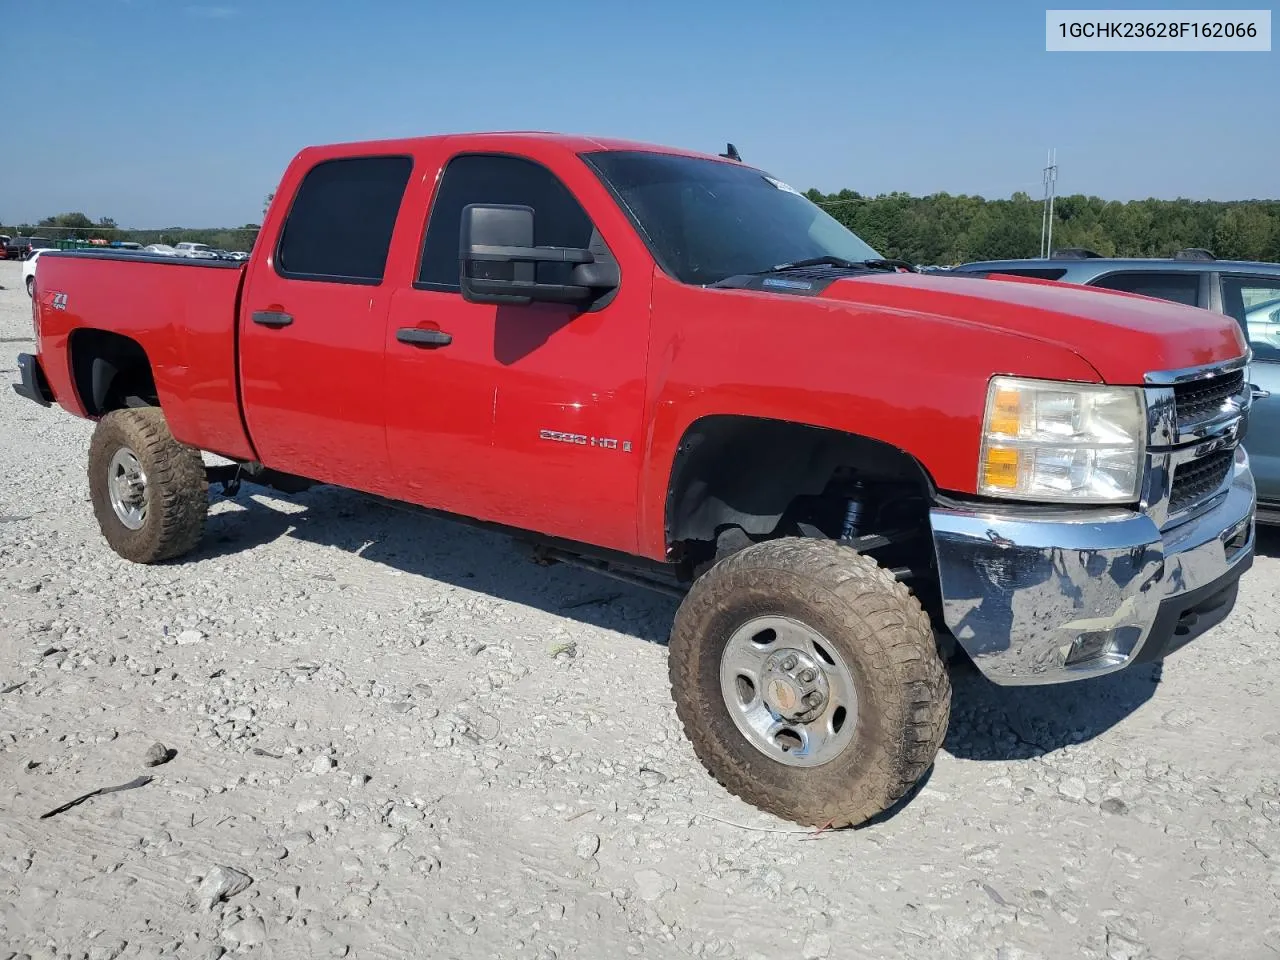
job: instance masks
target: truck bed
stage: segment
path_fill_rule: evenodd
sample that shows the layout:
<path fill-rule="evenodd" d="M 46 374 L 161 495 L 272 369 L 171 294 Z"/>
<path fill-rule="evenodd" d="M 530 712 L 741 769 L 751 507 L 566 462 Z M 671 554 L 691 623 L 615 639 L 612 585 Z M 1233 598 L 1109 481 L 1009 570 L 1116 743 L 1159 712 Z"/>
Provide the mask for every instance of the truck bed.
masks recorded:
<path fill-rule="evenodd" d="M 254 459 L 254 452 L 239 411 L 237 378 L 237 322 L 240 294 L 247 263 L 106 251 L 70 251 L 43 253 L 39 265 L 34 309 L 38 350 L 42 357 L 62 360 L 43 370 L 59 406 L 83 417 L 93 406 L 94 373 L 75 362 L 77 338 L 114 335 L 134 341 L 145 351 L 155 378 L 156 391 L 174 437 L 182 442 L 235 459 Z"/>

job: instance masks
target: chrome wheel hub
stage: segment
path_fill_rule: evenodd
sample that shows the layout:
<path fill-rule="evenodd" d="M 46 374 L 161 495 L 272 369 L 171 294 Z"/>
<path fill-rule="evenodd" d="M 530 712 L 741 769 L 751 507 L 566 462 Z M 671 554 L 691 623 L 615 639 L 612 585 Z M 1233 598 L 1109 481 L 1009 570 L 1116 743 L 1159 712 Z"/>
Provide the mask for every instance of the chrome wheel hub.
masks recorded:
<path fill-rule="evenodd" d="M 850 745 L 857 722 L 857 692 L 851 672 L 833 645 L 815 630 L 789 617 L 755 617 L 732 634 L 722 654 L 720 673 L 721 691 L 730 715 L 740 732 L 755 748 L 776 761 L 793 766 L 816 766 L 832 761 Z"/>
<path fill-rule="evenodd" d="M 147 513 L 147 477 L 139 460 L 132 450 L 123 446 L 116 452 L 108 468 L 108 489 L 111 505 L 116 516 L 126 528 L 137 531 L 144 525 Z"/>
<path fill-rule="evenodd" d="M 782 648 L 768 657 L 763 668 L 763 698 L 770 711 L 783 719 L 800 722 L 806 722 L 816 717 L 829 698 L 829 686 L 825 673 L 817 662 L 802 649 Z"/>

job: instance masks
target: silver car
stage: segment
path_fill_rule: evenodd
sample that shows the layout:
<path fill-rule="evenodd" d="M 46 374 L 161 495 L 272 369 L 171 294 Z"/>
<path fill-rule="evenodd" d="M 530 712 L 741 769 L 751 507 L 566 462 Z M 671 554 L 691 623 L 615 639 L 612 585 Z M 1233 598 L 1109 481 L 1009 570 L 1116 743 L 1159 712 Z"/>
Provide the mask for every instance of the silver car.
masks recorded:
<path fill-rule="evenodd" d="M 1247 447 L 1252 463 L 1257 489 L 1259 522 L 1280 523 L 1280 263 L 1217 260 L 1204 250 L 1187 250 L 1169 259 L 1104 258 L 1085 250 L 1057 251 L 1052 258 L 971 262 L 953 268 L 953 272 L 1012 274 L 1129 292 L 1199 307 L 1232 316 L 1244 330 L 1254 355 L 1249 372 L 1255 399 L 1249 418 Z"/>

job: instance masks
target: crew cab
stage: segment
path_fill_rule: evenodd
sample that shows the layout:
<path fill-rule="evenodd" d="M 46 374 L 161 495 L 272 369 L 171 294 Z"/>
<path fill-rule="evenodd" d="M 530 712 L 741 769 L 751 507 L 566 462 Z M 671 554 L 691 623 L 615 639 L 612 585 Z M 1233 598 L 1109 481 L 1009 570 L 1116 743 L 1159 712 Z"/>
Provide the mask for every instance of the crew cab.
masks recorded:
<path fill-rule="evenodd" d="M 42 254 L 34 311 L 37 353 L 19 356 L 19 394 L 97 422 L 88 453 L 89 492 L 104 539 L 122 557 L 142 564 L 174 560 L 200 543 L 211 484 L 336 485 L 511 532 L 546 562 L 570 562 L 680 596 L 668 652 L 675 706 L 698 757 L 725 788 L 777 816 L 816 826 L 861 823 L 897 802 L 930 767 L 947 728 L 952 693 L 943 658 L 962 652 L 996 684 L 1057 684 L 1159 660 L 1224 620 L 1253 557 L 1255 489 L 1242 439 L 1250 406 L 1247 342 L 1232 319 L 1144 297 L 1014 277 L 926 275 L 878 253 L 779 178 L 729 158 L 620 141 L 542 134 L 477 134 L 307 147 L 289 163 L 248 263 L 88 252 Z M 202 451 L 234 463 L 207 467 Z"/>

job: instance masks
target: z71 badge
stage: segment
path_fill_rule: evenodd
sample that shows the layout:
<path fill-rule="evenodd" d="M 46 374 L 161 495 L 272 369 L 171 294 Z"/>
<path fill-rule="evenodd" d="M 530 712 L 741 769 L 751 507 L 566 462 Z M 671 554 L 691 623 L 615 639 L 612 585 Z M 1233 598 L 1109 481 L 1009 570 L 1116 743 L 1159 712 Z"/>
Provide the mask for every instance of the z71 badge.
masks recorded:
<path fill-rule="evenodd" d="M 620 441 L 610 438 L 604 438 L 544 429 L 539 432 L 539 439 L 575 445 L 596 447 L 627 452 L 631 452 L 633 444 L 629 441 Z"/>
<path fill-rule="evenodd" d="M 65 310 L 67 306 L 67 294 L 64 292 L 57 292 L 53 294 L 51 301 L 51 308 L 58 310 Z"/>

